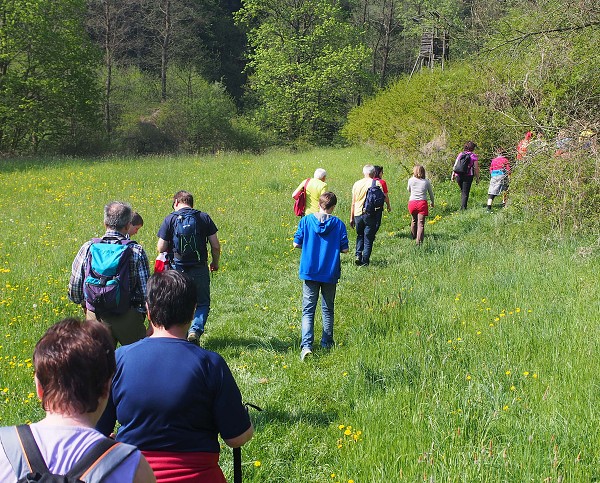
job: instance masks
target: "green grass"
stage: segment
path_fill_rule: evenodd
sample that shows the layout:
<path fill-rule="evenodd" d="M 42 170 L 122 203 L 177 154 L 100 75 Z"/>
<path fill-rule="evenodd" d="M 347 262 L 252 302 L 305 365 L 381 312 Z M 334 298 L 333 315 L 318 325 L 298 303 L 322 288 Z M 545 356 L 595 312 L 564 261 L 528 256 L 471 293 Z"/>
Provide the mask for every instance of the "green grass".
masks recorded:
<path fill-rule="evenodd" d="M 71 262 L 81 243 L 102 232 L 102 207 L 108 200 L 128 200 L 146 221 L 137 238 L 154 257 L 157 227 L 170 209 L 172 193 L 182 188 L 195 193 L 197 207 L 210 213 L 217 225 L 223 246 L 222 268 L 212 278 L 213 306 L 202 345 L 223 355 L 229 363 L 246 400 L 265 409 L 252 413 L 257 434 L 243 449 L 244 479 L 250 482 L 516 481 L 589 481 L 600 477 L 598 352 L 600 302 L 598 240 L 555 239 L 542 233 L 543 220 L 529 223 L 509 208 L 485 214 L 486 182 L 473 188 L 472 209 L 457 214 L 460 195 L 455 184 L 437 183 L 436 208 L 429 217 L 423 246 L 416 248 L 408 233 L 406 171 L 400 164 L 359 148 L 292 153 L 276 151 L 260 156 L 236 155 L 196 158 L 162 157 L 143 159 L 4 161 L 0 169 L 0 233 L 0 425 L 42 418 L 34 393 L 30 360 L 34 344 L 52 322 L 80 312 L 65 296 Z M 291 191 L 318 166 L 327 168 L 329 186 L 339 197 L 336 214 L 348 222 L 351 187 L 366 161 L 384 165 L 394 211 L 385 215 L 369 269 L 355 268 L 351 254 L 344 256 L 336 304 L 335 349 L 328 353 L 318 351 L 305 364 L 299 361 L 301 283 L 297 277 L 299 251 L 290 248 L 297 221 L 293 215 Z M 229 479 L 232 474 L 231 452 L 223 449 L 221 463 Z M 352 253 L 355 235 L 350 231 Z"/>

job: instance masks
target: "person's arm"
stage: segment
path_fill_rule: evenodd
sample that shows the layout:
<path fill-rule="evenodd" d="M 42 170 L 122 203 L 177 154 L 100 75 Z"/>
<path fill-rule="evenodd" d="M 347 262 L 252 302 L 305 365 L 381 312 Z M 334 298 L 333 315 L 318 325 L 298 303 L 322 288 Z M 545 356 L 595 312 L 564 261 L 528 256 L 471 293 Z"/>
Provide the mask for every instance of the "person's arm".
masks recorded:
<path fill-rule="evenodd" d="M 158 238 L 157 247 L 158 254 L 159 253 L 168 252 L 169 250 L 169 242 L 161 238 Z"/>
<path fill-rule="evenodd" d="M 133 483 L 156 483 L 156 478 L 151 467 L 143 455 L 142 454 L 137 469 L 134 476 Z"/>
<path fill-rule="evenodd" d="M 297 199 L 299 194 L 302 190 L 304 187 L 306 180 L 304 180 L 293 193 L 292 196 L 292 197 L 295 201 Z"/>
<path fill-rule="evenodd" d="M 387 211 L 390 212 L 391 212 L 391 206 L 389 197 L 388 193 L 385 193 L 385 202 L 387 206 Z"/>
<path fill-rule="evenodd" d="M 350 216 L 350 224 L 351 228 L 355 228 L 355 200 L 356 198 L 355 191 L 353 188 Z"/>
<path fill-rule="evenodd" d="M 220 244 L 216 233 L 209 236 L 208 239 L 211 249 L 211 255 L 212 259 L 210 265 L 210 271 L 218 271 L 219 267 L 219 263 L 221 251 Z"/>
<path fill-rule="evenodd" d="M 301 245 L 295 242 L 293 242 L 293 247 L 296 248 L 300 248 L 301 250 L 302 246 Z"/>
<path fill-rule="evenodd" d="M 145 305 L 147 289 L 147 283 L 150 276 L 149 262 L 145 251 L 141 249 L 137 262 L 137 266 L 136 271 L 138 279 L 139 287 L 139 293 L 142 299 L 141 302 L 141 311 L 145 313 Z"/>
<path fill-rule="evenodd" d="M 427 182 L 427 190 L 429 194 L 431 208 L 434 208 L 434 195 L 432 186 L 430 181 L 428 179 Z"/>
<path fill-rule="evenodd" d="M 254 433 L 254 429 L 252 423 L 250 423 L 250 427 L 246 431 L 240 435 L 233 438 L 228 439 L 224 439 L 224 441 L 229 447 L 234 448 L 240 447 L 244 444 L 251 439 Z"/>
<path fill-rule="evenodd" d="M 73 262 L 71 275 L 68 288 L 68 298 L 75 303 L 83 306 L 84 304 L 83 283 L 85 275 L 84 270 L 84 264 L 89 248 L 89 244 L 84 244 L 78 252 Z"/>
<path fill-rule="evenodd" d="M 480 170 L 479 166 L 478 161 L 479 160 L 475 159 L 474 164 L 474 169 L 476 181 L 476 183 L 479 183 L 480 179 Z"/>

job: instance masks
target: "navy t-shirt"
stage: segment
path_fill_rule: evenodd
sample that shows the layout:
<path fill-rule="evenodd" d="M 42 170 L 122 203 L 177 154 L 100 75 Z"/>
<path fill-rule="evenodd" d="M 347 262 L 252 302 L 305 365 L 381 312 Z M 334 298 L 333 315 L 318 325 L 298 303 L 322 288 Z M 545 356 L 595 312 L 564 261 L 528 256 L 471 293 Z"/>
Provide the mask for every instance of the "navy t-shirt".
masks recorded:
<path fill-rule="evenodd" d="M 218 354 L 204 349 L 182 339 L 150 337 L 120 348 L 116 351 L 117 367 L 107 408 L 96 428 L 106 435 L 113 431 L 116 419 L 121 424 L 116 440 L 137 446 L 140 450 L 184 452 L 219 452 L 218 433 L 224 439 L 236 438 L 250 428 L 250 419 L 242 403 L 240 391 L 224 359 Z"/>
<path fill-rule="evenodd" d="M 209 236 L 216 234 L 218 230 L 212 219 L 207 213 L 196 210 L 192 208 L 184 208 L 173 212 L 166 216 L 161 225 L 157 234 L 158 237 L 170 243 L 172 249 L 172 244 L 177 217 L 189 211 L 194 212 L 196 217 L 196 238 L 199 244 L 198 248 L 200 257 L 199 259 L 195 254 L 186 255 L 192 258 L 176 262 L 182 265 L 193 265 L 199 262 L 206 263 L 208 258 L 207 245 Z"/>

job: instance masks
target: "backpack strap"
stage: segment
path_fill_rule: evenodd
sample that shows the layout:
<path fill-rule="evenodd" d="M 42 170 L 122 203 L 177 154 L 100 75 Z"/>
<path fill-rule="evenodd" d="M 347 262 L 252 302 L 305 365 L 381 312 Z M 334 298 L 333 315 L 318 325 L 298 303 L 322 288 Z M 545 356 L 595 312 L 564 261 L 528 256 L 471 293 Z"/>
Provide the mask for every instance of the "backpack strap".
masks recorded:
<path fill-rule="evenodd" d="M 304 188 L 303 188 L 306 193 L 307 186 L 311 179 L 312 178 L 307 178 L 304 185 Z"/>
<path fill-rule="evenodd" d="M 41 475 L 50 473 L 28 424 L 9 427 L 0 427 L 0 442 L 18 480 L 30 473 L 37 473 Z M 137 449 L 132 445 L 122 444 L 108 438 L 103 438 L 93 445 L 65 476 L 70 477 L 76 477 L 88 483 L 100 483 L 129 456 Z"/>
<path fill-rule="evenodd" d="M 65 476 L 78 478 L 88 483 L 101 483 L 110 474 L 128 457 L 137 449 L 133 446 L 119 443 L 109 438 L 103 438 L 96 443 L 69 471 Z"/>
<path fill-rule="evenodd" d="M 37 473 L 41 474 L 48 473 L 49 471 L 31 431 L 31 428 L 27 425 L 20 425 L 0 428 L 0 439 L 6 455 L 18 480 L 25 477 L 29 473 Z"/>

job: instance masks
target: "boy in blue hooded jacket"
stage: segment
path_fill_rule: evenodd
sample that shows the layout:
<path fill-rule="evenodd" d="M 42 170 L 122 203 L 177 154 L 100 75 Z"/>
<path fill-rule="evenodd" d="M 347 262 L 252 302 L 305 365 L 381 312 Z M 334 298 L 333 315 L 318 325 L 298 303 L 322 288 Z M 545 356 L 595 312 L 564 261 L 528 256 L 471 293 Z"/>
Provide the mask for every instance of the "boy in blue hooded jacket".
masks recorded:
<path fill-rule="evenodd" d="M 332 214 L 337 203 L 337 196 L 331 192 L 325 192 L 319 197 L 319 212 L 301 218 L 293 242 L 293 247 L 302 249 L 299 271 L 299 277 L 303 282 L 301 360 L 311 353 L 314 340 L 314 317 L 320 291 L 321 297 L 323 327 L 321 346 L 328 349 L 334 345 L 333 333 L 334 311 L 334 303 L 337 285 L 341 272 L 340 253 L 347 253 L 349 248 L 346 226 L 341 220 Z"/>

